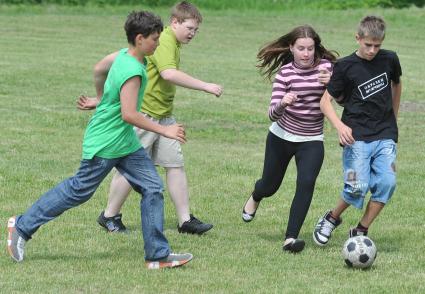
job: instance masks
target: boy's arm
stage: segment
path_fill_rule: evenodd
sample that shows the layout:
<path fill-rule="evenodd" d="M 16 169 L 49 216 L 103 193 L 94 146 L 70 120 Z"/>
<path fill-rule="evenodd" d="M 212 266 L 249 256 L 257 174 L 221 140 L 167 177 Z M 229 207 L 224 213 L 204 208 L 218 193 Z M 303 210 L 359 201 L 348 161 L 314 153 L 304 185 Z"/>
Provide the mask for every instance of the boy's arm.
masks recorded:
<path fill-rule="evenodd" d="M 162 71 L 161 70 L 160 74 L 163 79 L 176 85 L 191 89 L 204 91 L 208 93 L 212 94 L 218 97 L 222 94 L 222 86 L 217 84 L 212 83 L 208 83 L 195 78 L 179 70 L 175 69 L 166 69 Z"/>
<path fill-rule="evenodd" d="M 126 81 L 122 87 L 120 92 L 121 110 L 122 119 L 126 122 L 139 128 L 149 131 L 154 132 L 169 138 L 177 140 L 182 143 L 186 143 L 184 127 L 180 124 L 176 124 L 165 126 L 156 123 L 147 118 L 139 112 L 137 108 L 137 104 L 138 94 L 140 89 L 141 81 L 139 76 L 135 76 Z"/>
<path fill-rule="evenodd" d="M 96 97 L 89 97 L 85 95 L 80 96 L 77 101 L 77 108 L 81 110 L 90 110 L 96 108 L 102 97 L 104 85 L 110 68 L 112 64 L 119 52 L 114 53 L 110 54 L 105 57 L 97 63 L 94 67 L 94 81 L 96 92 Z"/>
<path fill-rule="evenodd" d="M 401 94 L 402 90 L 402 84 L 400 79 L 399 83 L 394 83 L 393 81 L 391 85 L 392 89 L 392 100 L 393 110 L 396 118 L 397 120 L 399 110 Z"/>
<path fill-rule="evenodd" d="M 330 93 L 326 90 L 320 101 L 320 108 L 322 112 L 328 119 L 331 123 L 337 130 L 340 144 L 345 145 L 349 145 L 353 144 L 355 140 L 352 135 L 352 129 L 343 123 L 339 118 L 333 107 L 332 102 L 333 97 L 329 94 Z"/>

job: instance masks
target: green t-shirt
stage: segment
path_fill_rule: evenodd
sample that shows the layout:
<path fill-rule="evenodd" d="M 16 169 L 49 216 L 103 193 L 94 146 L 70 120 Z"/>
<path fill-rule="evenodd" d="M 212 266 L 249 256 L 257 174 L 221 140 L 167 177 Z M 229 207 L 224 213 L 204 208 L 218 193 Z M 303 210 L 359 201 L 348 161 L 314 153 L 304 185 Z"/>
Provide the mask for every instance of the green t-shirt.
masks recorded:
<path fill-rule="evenodd" d="M 105 82 L 103 95 L 101 101 L 97 107 L 96 111 L 87 126 L 83 142 L 83 159 L 90 159 L 96 156 L 109 159 L 117 158 L 125 156 L 139 149 L 141 145 L 133 129 L 133 126 L 122 120 L 121 111 L 120 92 L 121 88 L 127 80 L 135 76 L 141 76 L 141 86 L 138 99 L 137 109 L 141 108 L 143 98 L 143 94 L 147 83 L 147 77 L 145 65 L 140 63 L 137 59 L 132 56 L 127 54 L 128 49 L 121 49 L 110 69 L 107 78 Z"/>
<path fill-rule="evenodd" d="M 153 55 L 147 57 L 148 62 L 147 69 L 149 82 L 146 88 L 143 105 L 142 106 L 142 112 L 146 113 L 155 118 L 159 119 L 171 116 L 173 109 L 173 102 L 176 91 L 176 86 L 161 77 L 160 72 L 166 69 L 178 69 L 180 62 L 180 44 L 177 40 L 174 33 L 170 27 L 166 27 L 160 36 L 160 43 Z"/>

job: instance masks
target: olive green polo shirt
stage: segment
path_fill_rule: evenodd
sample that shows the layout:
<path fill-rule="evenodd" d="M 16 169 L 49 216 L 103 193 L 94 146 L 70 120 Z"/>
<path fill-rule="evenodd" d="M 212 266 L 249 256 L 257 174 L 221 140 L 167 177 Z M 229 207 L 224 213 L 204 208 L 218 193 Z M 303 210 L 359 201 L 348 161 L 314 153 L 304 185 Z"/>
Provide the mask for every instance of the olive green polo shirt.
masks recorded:
<path fill-rule="evenodd" d="M 159 119 L 171 116 L 173 109 L 173 102 L 176 91 L 176 86 L 161 77 L 160 72 L 167 69 L 179 69 L 180 59 L 180 49 L 181 45 L 177 40 L 174 33 L 170 27 L 166 27 L 162 33 L 159 40 L 160 43 L 153 55 L 147 57 L 148 62 L 147 69 L 149 83 L 146 88 L 144 99 L 142 107 L 142 112 L 146 113 L 154 118 Z"/>

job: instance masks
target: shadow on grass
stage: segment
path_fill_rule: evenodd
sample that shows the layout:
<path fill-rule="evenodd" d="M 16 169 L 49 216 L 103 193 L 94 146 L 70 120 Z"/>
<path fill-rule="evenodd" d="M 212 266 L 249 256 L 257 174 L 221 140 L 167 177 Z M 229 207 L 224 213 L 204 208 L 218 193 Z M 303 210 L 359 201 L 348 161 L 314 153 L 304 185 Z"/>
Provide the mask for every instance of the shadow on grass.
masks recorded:
<path fill-rule="evenodd" d="M 101 253 L 97 253 L 93 251 L 94 252 L 87 254 L 89 255 L 68 254 L 64 253 L 58 254 L 31 254 L 31 256 L 26 258 L 27 261 L 59 261 L 57 260 L 64 261 L 72 261 L 87 260 L 88 257 L 91 260 L 110 260 L 111 258 L 111 254 L 107 252 Z"/>

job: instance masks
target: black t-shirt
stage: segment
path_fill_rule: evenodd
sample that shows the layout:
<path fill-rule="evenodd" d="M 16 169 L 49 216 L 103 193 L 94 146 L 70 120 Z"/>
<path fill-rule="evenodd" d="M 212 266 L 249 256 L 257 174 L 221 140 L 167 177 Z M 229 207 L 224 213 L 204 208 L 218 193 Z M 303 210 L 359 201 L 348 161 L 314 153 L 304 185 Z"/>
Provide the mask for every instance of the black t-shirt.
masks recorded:
<path fill-rule="evenodd" d="M 395 52 L 387 50 L 381 49 L 371 61 L 366 60 L 359 57 L 354 53 L 337 61 L 335 65 L 331 79 L 327 87 L 329 93 L 344 108 L 341 120 L 352 129 L 354 139 L 367 142 L 385 139 L 393 139 L 396 143 L 398 139 L 398 131 L 396 119 L 393 111 L 392 100 L 391 80 L 398 85 L 402 72 L 398 57 Z"/>

